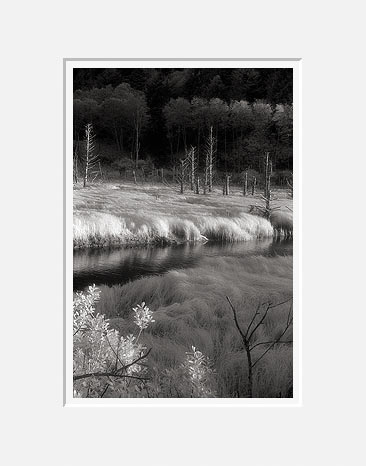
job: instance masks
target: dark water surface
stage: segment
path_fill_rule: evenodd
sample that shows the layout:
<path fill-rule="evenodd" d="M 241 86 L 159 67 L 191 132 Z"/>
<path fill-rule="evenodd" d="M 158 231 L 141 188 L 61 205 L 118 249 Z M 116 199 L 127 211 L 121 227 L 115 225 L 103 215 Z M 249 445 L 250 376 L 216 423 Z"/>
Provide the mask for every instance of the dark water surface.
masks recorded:
<path fill-rule="evenodd" d="M 197 266 L 204 257 L 223 257 L 227 256 L 244 257 L 250 255 L 293 255 L 293 240 L 279 240 L 267 239 L 254 241 L 231 243 L 208 242 L 204 244 L 200 243 L 186 243 L 181 245 L 140 247 L 134 248 L 75 250 L 73 261 L 73 284 L 74 290 L 81 290 L 94 283 L 98 286 L 104 284 L 109 285 L 125 283 L 141 277 L 157 274 L 161 274 L 173 269 L 187 268 Z"/>

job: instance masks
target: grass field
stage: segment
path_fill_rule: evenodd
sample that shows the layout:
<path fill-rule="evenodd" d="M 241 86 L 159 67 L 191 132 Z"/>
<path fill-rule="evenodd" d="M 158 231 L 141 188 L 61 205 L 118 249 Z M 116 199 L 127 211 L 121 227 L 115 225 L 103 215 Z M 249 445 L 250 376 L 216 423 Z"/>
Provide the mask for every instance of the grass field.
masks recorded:
<path fill-rule="evenodd" d="M 209 239 L 228 241 L 243 241 L 272 236 L 274 232 L 271 223 L 264 218 L 248 213 L 252 204 L 262 205 L 260 195 L 243 197 L 241 189 L 233 187 L 229 196 L 223 196 L 220 188 L 214 189 L 212 193 L 195 195 L 188 189 L 182 196 L 177 186 L 167 186 L 163 184 L 135 184 L 126 182 L 124 183 L 99 183 L 83 188 L 79 185 L 74 187 L 74 248 L 108 246 L 118 244 L 143 244 L 156 242 L 205 241 Z M 281 208 L 277 212 L 277 224 L 292 224 L 292 214 L 287 207 L 292 208 L 292 200 L 288 198 L 286 191 L 278 191 L 273 194 L 277 199 L 272 204 Z M 286 221 L 278 221 L 278 215 Z"/>
<path fill-rule="evenodd" d="M 173 270 L 163 275 L 139 279 L 122 286 L 101 287 L 101 299 L 96 310 L 110 318 L 111 326 L 124 335 L 134 331 L 132 307 L 144 300 L 154 312 L 155 321 L 143 336 L 143 343 L 152 350 L 148 362 L 150 375 L 161 391 L 160 396 L 179 396 L 179 380 L 168 384 L 160 379 L 162 374 L 179 366 L 193 344 L 212 360 L 217 374 L 216 394 L 220 397 L 247 397 L 247 364 L 239 335 L 235 327 L 232 314 L 225 297 L 229 296 L 237 309 L 240 322 L 244 327 L 248 324 L 258 304 L 268 301 L 279 303 L 292 296 L 292 257 L 273 257 L 253 256 L 244 261 L 231 257 L 204 259 L 199 266 L 191 269 Z M 254 374 L 254 397 L 292 397 L 292 345 L 276 345 L 259 363 Z M 274 309 L 255 335 L 253 343 L 274 340 L 284 327 L 290 302 Z M 259 346 L 253 353 L 253 357 L 260 355 L 263 347 Z M 292 341 L 292 332 L 290 328 L 285 338 Z M 167 392 L 173 385 L 174 393 Z"/>

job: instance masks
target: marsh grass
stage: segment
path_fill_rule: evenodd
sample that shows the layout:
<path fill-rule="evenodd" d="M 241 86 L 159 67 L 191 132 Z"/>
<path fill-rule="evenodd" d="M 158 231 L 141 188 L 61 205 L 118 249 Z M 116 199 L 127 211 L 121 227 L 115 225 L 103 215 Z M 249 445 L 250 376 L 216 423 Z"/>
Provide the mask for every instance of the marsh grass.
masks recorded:
<path fill-rule="evenodd" d="M 287 209 L 288 210 L 276 210 L 271 213 L 269 220 L 273 226 L 274 232 L 276 236 L 282 236 L 289 237 L 293 236 L 293 212 Z"/>
<path fill-rule="evenodd" d="M 132 185 L 127 183 L 118 185 L 104 183 L 82 189 L 77 186 L 74 190 L 74 230 L 73 235 L 75 248 L 96 247 L 125 244 L 172 243 L 176 242 L 210 240 L 233 241 L 242 241 L 273 236 L 272 224 L 266 219 L 247 213 L 253 197 L 243 197 L 240 190 L 234 191 L 231 196 L 223 196 L 218 188 L 208 195 L 195 195 L 189 192 L 181 196 L 175 188 L 161 185 Z M 279 202 L 284 208 L 293 202 L 282 193 L 282 198 Z"/>
<path fill-rule="evenodd" d="M 219 397 L 246 397 L 248 392 L 246 358 L 225 297 L 229 294 L 238 312 L 238 318 L 244 327 L 248 324 L 258 303 L 270 301 L 281 302 L 292 295 L 292 257 L 262 257 L 250 256 L 244 260 L 231 257 L 215 258 L 205 258 L 198 267 L 182 270 L 173 270 L 163 275 L 139 279 L 121 286 L 101 287 L 101 299 L 96 310 L 110 318 L 111 326 L 124 334 L 129 333 L 134 325 L 131 310 L 136 302 L 145 301 L 154 312 L 155 321 L 143 335 L 143 344 L 154 349 L 149 358 L 149 368 L 153 385 L 159 388 L 157 396 L 183 396 L 184 390 L 180 387 L 176 368 L 184 362 L 186 352 L 194 345 L 210 358 L 215 368 L 217 385 L 213 388 Z M 292 345 L 276 345 L 258 364 L 254 374 L 253 397 L 292 397 Z M 273 340 L 281 333 L 288 314 L 288 305 L 282 305 L 273 310 L 255 335 L 253 342 Z M 263 350 L 259 347 L 253 350 L 253 356 L 260 355 Z M 286 337 L 291 341 L 292 335 L 290 330 Z"/>

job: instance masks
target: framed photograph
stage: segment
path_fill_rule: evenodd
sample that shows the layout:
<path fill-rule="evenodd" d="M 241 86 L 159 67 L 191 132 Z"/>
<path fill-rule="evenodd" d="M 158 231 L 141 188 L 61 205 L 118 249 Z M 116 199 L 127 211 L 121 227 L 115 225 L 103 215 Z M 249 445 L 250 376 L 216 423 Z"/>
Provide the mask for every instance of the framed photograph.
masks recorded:
<path fill-rule="evenodd" d="M 300 60 L 161 59 L 151 60 L 64 59 L 64 189 L 65 203 L 64 398 L 65 406 L 301 406 L 301 310 L 300 287 L 301 246 L 301 148 L 300 144 L 301 94 Z"/>
<path fill-rule="evenodd" d="M 364 6 L 362 2 L 219 1 L 51 2 L 3 2 L 2 136 L 1 140 L 2 238 L 1 340 L 2 358 L 1 464 L 8 466 L 98 466 L 102 465 L 165 466 L 364 466 L 366 459 L 363 443 L 364 379 L 364 263 L 362 253 L 364 170 Z"/>

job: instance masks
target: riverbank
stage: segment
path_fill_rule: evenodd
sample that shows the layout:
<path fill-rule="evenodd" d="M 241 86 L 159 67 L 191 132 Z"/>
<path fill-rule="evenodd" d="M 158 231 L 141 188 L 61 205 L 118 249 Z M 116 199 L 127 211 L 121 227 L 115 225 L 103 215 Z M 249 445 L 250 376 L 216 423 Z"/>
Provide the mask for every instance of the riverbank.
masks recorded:
<path fill-rule="evenodd" d="M 104 247 L 117 245 L 170 244 L 188 241 L 198 241 L 217 240 L 230 242 L 237 241 L 246 241 L 259 238 L 267 238 L 273 236 L 274 230 L 270 222 L 263 218 L 249 213 L 251 205 L 264 205 L 259 194 L 244 197 L 240 189 L 233 187 L 230 196 L 223 196 L 221 190 L 216 188 L 212 193 L 195 195 L 188 189 L 182 196 L 177 186 L 167 186 L 163 184 L 145 184 L 137 185 L 126 183 L 98 183 L 84 188 L 80 185 L 74 187 L 74 248 L 87 248 Z M 287 191 L 274 191 L 273 205 L 278 207 L 277 213 L 292 225 L 292 200 L 288 198 Z"/>

